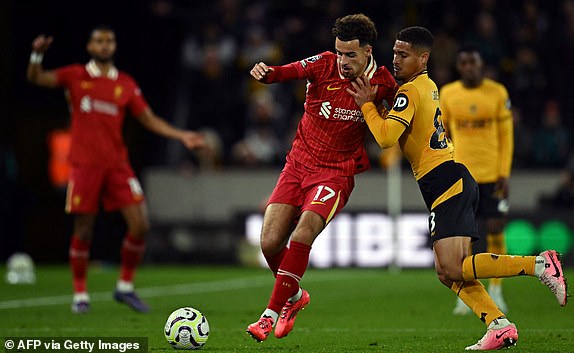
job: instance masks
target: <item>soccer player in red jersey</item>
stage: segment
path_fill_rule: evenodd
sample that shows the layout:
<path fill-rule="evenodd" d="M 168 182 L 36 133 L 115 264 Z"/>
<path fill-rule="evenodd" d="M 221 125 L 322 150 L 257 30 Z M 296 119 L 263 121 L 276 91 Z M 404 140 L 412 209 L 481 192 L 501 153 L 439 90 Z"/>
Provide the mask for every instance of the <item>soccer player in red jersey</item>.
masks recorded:
<path fill-rule="evenodd" d="M 119 210 L 127 223 L 127 231 L 121 249 L 121 270 L 114 297 L 117 301 L 125 303 L 137 311 L 146 312 L 150 309 L 134 292 L 133 280 L 135 271 L 142 258 L 145 247 L 145 238 L 149 228 L 142 189 L 129 163 L 127 150 L 122 137 L 122 127 L 127 110 L 149 130 L 163 136 L 179 140 L 189 149 L 203 146 L 203 136 L 197 132 L 182 130 L 174 127 L 154 113 L 142 95 L 134 79 L 114 66 L 113 59 L 116 48 L 115 32 L 108 26 L 97 26 L 92 31 L 86 47 L 92 59 L 85 65 L 76 64 L 45 71 L 41 66 L 43 55 L 52 43 L 52 37 L 38 36 L 32 43 L 32 53 L 27 70 L 27 80 L 36 85 L 50 88 L 65 87 L 71 115 L 71 132 L 72 140 L 69 157 L 71 170 L 66 199 L 66 211 L 75 215 L 69 254 L 74 290 L 72 312 L 83 313 L 89 311 L 90 303 L 86 282 L 90 247 L 96 216 L 101 201 L 105 210 Z"/>
<path fill-rule="evenodd" d="M 388 70 L 377 65 L 372 55 L 372 46 L 378 37 L 373 21 L 363 14 L 354 14 L 337 19 L 332 30 L 335 40 L 335 53 L 326 52 L 282 66 L 269 66 L 262 62 L 255 64 L 250 73 L 257 80 L 264 83 L 284 82 L 291 80 L 304 79 L 308 81 L 304 114 L 298 126 L 292 147 L 287 156 L 284 168 L 266 206 L 261 235 L 261 249 L 276 279 L 268 305 L 258 321 L 248 326 L 247 332 L 258 341 L 264 341 L 276 325 L 274 333 L 277 338 L 285 337 L 291 330 L 297 314 L 310 300 L 308 292 L 300 288 L 299 283 L 307 267 L 312 243 L 330 221 L 345 205 L 354 186 L 354 175 L 370 168 L 364 145 L 366 126 L 360 109 L 345 89 L 351 87 L 351 81 L 364 75 L 377 85 L 376 104 L 382 106 L 384 99 L 390 104 L 398 86 Z"/>

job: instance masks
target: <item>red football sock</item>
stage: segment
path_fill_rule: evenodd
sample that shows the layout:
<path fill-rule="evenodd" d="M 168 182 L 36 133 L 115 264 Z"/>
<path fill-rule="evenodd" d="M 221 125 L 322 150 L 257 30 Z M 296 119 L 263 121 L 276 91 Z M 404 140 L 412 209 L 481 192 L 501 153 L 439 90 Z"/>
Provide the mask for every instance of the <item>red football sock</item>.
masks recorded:
<path fill-rule="evenodd" d="M 121 250 L 121 262 L 120 279 L 127 282 L 132 282 L 135 272 L 136 267 L 141 263 L 145 249 L 145 239 L 135 238 L 132 234 L 127 233 L 124 239 Z"/>
<path fill-rule="evenodd" d="M 269 256 L 265 256 L 265 258 L 267 262 L 269 267 L 272 271 L 275 277 L 277 276 L 277 273 L 280 265 L 284 258 L 286 253 L 287 253 L 287 247 L 283 247 L 277 254 Z"/>
<path fill-rule="evenodd" d="M 299 282 L 304 274 L 308 265 L 311 246 L 298 242 L 292 241 L 288 250 L 285 255 L 283 260 L 278 270 L 274 287 L 268 306 L 268 308 L 278 313 L 280 312 L 282 308 L 290 297 L 297 293 L 299 289 Z"/>
<path fill-rule="evenodd" d="M 73 287 L 75 293 L 87 292 L 87 270 L 89 258 L 89 251 L 91 242 L 82 240 L 75 236 L 72 237 L 69 249 L 69 255 L 70 267 L 73 279 Z"/>

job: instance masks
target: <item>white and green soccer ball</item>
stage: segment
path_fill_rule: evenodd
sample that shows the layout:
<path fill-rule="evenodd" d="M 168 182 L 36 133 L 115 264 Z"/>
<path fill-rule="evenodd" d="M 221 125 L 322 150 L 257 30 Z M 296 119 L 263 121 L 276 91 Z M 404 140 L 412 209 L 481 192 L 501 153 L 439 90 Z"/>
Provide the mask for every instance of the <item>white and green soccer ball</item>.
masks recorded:
<path fill-rule="evenodd" d="M 199 349 L 204 346 L 207 341 L 209 334 L 209 325 L 205 316 L 198 310 L 191 307 L 184 307 L 178 309 L 171 313 L 166 322 L 164 332 L 166 340 L 176 349 L 189 349 L 194 350 Z"/>

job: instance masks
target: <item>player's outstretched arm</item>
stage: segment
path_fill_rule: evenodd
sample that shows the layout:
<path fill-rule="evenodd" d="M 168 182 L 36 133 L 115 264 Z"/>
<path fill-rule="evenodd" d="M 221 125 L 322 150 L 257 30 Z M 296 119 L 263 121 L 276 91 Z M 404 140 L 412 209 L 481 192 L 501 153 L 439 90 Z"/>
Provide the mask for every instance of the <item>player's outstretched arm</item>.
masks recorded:
<path fill-rule="evenodd" d="M 193 131 L 180 129 L 173 126 L 163 119 L 153 113 L 149 107 L 138 117 L 141 123 L 149 130 L 157 134 L 165 137 L 179 140 L 189 149 L 194 149 L 203 147 L 205 143 L 203 134 Z"/>
<path fill-rule="evenodd" d="M 305 78 L 305 74 L 301 71 L 300 73 L 294 63 L 287 64 L 282 66 L 269 66 L 262 62 L 259 62 L 254 65 L 250 72 L 251 76 L 260 82 L 268 84 L 278 82 L 282 82 Z"/>
<path fill-rule="evenodd" d="M 32 52 L 27 69 L 27 78 L 29 82 L 39 86 L 53 88 L 57 86 L 57 79 L 55 71 L 44 71 L 42 65 L 43 56 L 50 46 L 53 40 L 53 37 L 47 37 L 42 34 L 37 36 L 32 43 Z"/>

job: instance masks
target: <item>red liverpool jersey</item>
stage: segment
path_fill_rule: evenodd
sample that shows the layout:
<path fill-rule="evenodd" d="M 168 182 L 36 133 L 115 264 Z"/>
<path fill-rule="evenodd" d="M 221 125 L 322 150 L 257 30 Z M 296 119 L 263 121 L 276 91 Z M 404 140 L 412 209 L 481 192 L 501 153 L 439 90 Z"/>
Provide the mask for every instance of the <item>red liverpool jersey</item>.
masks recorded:
<path fill-rule="evenodd" d="M 108 76 L 104 76 L 92 60 L 86 66 L 77 64 L 56 69 L 57 81 L 59 86 L 65 87 L 72 119 L 71 128 L 71 136 L 72 140 L 69 159 L 71 163 L 76 164 L 102 166 L 106 167 L 119 165 L 128 161 L 127 150 L 123 140 L 122 129 L 125 116 L 126 108 L 130 108 L 130 113 L 134 116 L 139 116 L 148 106 L 135 80 L 129 75 L 114 68 L 108 72 Z"/>
<path fill-rule="evenodd" d="M 367 128 L 361 111 L 350 94 L 345 89 L 352 88 L 350 79 L 344 78 L 339 71 L 337 60 L 337 55 L 331 52 L 325 52 L 309 58 L 280 67 L 273 66 L 274 71 L 265 82 L 269 83 L 282 81 L 295 78 L 308 80 L 304 114 L 298 126 L 295 138 L 291 149 L 287 156 L 287 161 L 296 161 L 313 170 L 348 176 L 362 172 L 370 168 L 370 164 L 364 145 L 364 141 Z M 370 80 L 371 85 L 378 85 L 375 103 L 378 107 L 384 99 L 391 105 L 398 86 L 391 74 L 385 67 L 378 67 L 372 56 L 364 73 Z M 296 69 L 297 77 L 287 77 L 291 75 L 282 75 L 282 70 L 292 71 Z"/>

